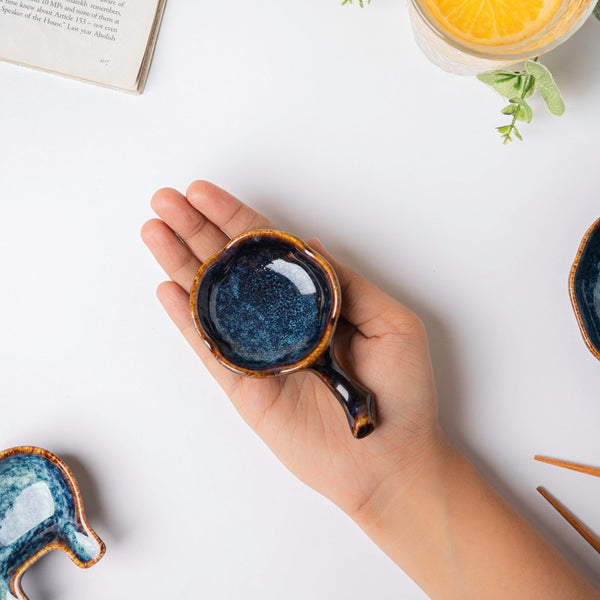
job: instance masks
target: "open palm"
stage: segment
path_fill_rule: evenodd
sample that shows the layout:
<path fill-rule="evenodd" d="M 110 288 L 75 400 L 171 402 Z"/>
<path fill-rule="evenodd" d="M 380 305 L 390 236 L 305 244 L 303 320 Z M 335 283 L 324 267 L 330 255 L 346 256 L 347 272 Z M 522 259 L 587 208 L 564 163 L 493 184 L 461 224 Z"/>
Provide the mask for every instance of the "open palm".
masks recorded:
<path fill-rule="evenodd" d="M 406 487 L 417 476 L 421 462 L 438 436 L 435 394 L 426 336 L 422 324 L 416 316 L 383 292 L 330 257 L 317 239 L 309 241 L 312 247 L 327 257 L 335 269 L 342 287 L 342 317 L 335 340 L 335 353 L 342 366 L 358 381 L 373 392 L 376 400 L 379 424 L 375 431 L 363 440 L 355 440 L 349 432 L 343 411 L 325 384 L 313 373 L 308 371 L 268 379 L 253 379 L 235 374 L 218 363 L 195 331 L 189 308 L 189 291 L 196 271 L 201 263 L 225 245 L 231 237 L 252 229 L 276 227 L 268 220 L 223 190 L 207 182 L 197 181 L 190 186 L 185 196 L 170 188 L 159 190 L 152 199 L 152 206 L 159 218 L 148 221 L 142 229 L 142 237 L 171 280 L 160 285 L 157 294 L 167 312 L 211 373 L 217 380 L 242 416 L 288 468 L 306 483 L 328 497 L 352 516 L 365 509 L 383 486 Z"/>

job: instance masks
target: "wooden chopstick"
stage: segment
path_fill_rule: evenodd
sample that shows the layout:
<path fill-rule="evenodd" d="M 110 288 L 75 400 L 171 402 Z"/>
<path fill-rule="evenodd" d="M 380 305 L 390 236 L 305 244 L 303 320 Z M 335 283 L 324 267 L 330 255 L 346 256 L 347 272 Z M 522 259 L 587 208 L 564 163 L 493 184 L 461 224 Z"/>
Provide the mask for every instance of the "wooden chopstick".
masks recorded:
<path fill-rule="evenodd" d="M 584 473 L 590 475 L 597 477 L 600 477 L 600 468 L 593 467 L 565 461 L 557 459 L 536 455 L 534 459 L 542 462 L 561 467 Z"/>
<path fill-rule="evenodd" d="M 537 490 L 586 541 L 600 554 L 600 539 L 593 533 L 576 517 L 563 505 L 544 488 L 540 486 Z"/>

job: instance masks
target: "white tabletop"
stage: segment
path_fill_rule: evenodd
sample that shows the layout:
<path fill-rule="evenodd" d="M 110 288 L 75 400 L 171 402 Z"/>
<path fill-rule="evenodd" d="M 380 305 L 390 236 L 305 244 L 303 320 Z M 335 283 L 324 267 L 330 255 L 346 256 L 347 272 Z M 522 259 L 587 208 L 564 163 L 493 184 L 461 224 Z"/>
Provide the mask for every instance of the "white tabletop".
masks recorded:
<path fill-rule="evenodd" d="M 493 127 L 503 124 L 502 99 L 475 79 L 445 74 L 425 60 L 413 41 L 405 1 L 376 0 L 366 9 L 320 0 L 292 1 L 171 2 L 167 8 L 146 92 L 136 97 L 7 64 L 0 64 L 1 163 L 0 245 L 3 286 L 0 298 L 0 446 L 39 444 L 64 458 L 79 478 L 90 522 L 108 545 L 106 557 L 89 571 L 80 571 L 58 552 L 46 557 L 23 578 L 30 600 L 208 598 L 212 600 L 348 599 L 423 600 L 426 596 L 342 512 L 296 480 L 245 425 L 160 308 L 153 291 L 163 276 L 138 236 L 154 189 L 168 185 L 184 190 L 194 178 L 212 179 L 301 237 L 319 236 L 330 250 L 421 314 L 430 332 L 444 428 L 489 479 L 589 576 L 599 581 L 598 557 L 535 491 L 543 484 L 590 526 L 600 532 L 599 480 L 532 461 L 540 453 L 600 466 L 600 364 L 585 347 L 569 302 L 566 279 L 582 235 L 599 215 L 598 145 L 600 141 L 600 24 L 592 18 L 575 37 L 544 59 L 562 88 L 568 111 L 559 119 L 548 114 L 539 98 L 533 99 L 534 121 L 520 129 L 526 141 L 504 147 Z"/>

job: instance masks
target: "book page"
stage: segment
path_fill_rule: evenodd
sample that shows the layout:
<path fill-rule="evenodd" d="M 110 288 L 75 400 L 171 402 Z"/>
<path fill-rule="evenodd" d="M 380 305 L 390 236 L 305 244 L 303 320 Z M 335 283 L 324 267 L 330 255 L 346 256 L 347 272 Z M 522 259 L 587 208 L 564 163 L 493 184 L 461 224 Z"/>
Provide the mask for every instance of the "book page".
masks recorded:
<path fill-rule="evenodd" d="M 0 0 L 0 58 L 116 87 L 132 90 L 136 90 L 138 77 L 150 35 L 152 31 L 159 0 Z"/>

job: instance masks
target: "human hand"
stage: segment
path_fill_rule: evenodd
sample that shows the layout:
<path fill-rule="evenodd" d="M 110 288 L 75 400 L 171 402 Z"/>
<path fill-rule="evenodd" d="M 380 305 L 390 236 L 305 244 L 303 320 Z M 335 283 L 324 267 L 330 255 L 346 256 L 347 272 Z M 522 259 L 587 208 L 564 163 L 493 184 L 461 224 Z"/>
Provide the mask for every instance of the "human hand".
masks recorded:
<path fill-rule="evenodd" d="M 381 504 L 379 498 L 397 495 L 409 488 L 432 453 L 437 451 L 442 435 L 438 427 L 435 391 L 426 335 L 421 321 L 408 309 L 331 257 L 317 240 L 308 240 L 310 245 L 329 260 L 338 275 L 342 289 L 342 314 L 335 339 L 335 354 L 342 366 L 359 382 L 373 392 L 377 406 L 378 426 L 372 434 L 363 440 L 355 440 L 349 433 L 343 412 L 331 392 L 313 372 L 305 372 L 265 379 L 255 379 L 234 374 L 218 363 L 195 330 L 189 309 L 189 291 L 198 266 L 236 235 L 251 229 L 275 227 L 272 223 L 223 190 L 207 182 L 197 181 L 190 186 L 185 196 L 172 189 L 162 189 L 152 197 L 152 207 L 160 219 L 149 220 L 142 228 L 143 239 L 171 280 L 160 285 L 157 294 L 166 311 L 211 373 L 217 380 L 242 416 L 287 467 L 303 481 L 330 499 L 357 521 L 369 519 L 370 507 Z"/>
<path fill-rule="evenodd" d="M 215 359 L 193 326 L 188 293 L 199 265 L 236 235 L 251 229 L 275 227 L 266 219 L 215 185 L 200 181 L 191 184 L 185 196 L 170 188 L 156 192 L 151 205 L 159 217 L 143 225 L 142 237 L 171 280 L 158 286 L 158 297 L 176 325 L 233 402 L 238 411 L 293 473 L 345 510 L 385 552 L 435 600 L 505 599 L 510 598 L 560 600 L 600 599 L 600 594 L 482 479 L 466 459 L 446 440 L 437 423 L 436 397 L 426 336 L 422 323 L 412 312 L 329 256 L 317 239 L 308 243 L 330 261 L 342 286 L 342 315 L 335 338 L 335 353 L 344 370 L 375 394 L 379 423 L 374 433 L 358 441 L 349 433 L 345 416 L 331 392 L 315 373 L 308 371 L 273 378 L 255 379 L 234 374 Z"/>

